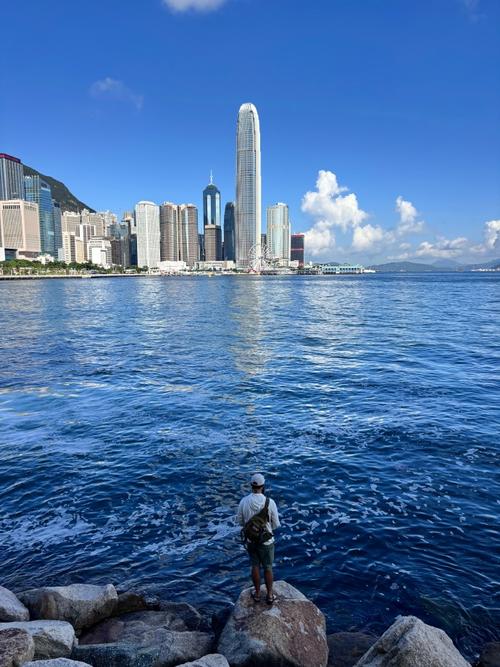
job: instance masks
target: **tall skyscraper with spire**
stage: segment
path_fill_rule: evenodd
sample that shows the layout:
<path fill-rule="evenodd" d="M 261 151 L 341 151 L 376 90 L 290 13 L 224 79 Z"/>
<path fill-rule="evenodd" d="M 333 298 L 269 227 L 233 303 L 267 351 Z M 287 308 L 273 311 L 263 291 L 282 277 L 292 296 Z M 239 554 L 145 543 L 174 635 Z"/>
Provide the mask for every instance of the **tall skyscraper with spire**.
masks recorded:
<path fill-rule="evenodd" d="M 251 249 L 255 248 L 254 255 L 260 258 L 261 250 L 261 167 L 260 126 L 258 114 L 255 106 L 250 103 L 244 103 L 239 110 L 237 128 L 236 166 L 236 210 L 235 222 L 236 262 L 237 268 L 244 269 L 250 268 L 249 258 Z"/>
<path fill-rule="evenodd" d="M 203 221 L 204 227 L 207 225 L 216 225 L 221 226 L 221 203 L 220 192 L 216 185 L 213 182 L 213 175 L 210 171 L 210 182 L 204 190 L 203 193 Z"/>

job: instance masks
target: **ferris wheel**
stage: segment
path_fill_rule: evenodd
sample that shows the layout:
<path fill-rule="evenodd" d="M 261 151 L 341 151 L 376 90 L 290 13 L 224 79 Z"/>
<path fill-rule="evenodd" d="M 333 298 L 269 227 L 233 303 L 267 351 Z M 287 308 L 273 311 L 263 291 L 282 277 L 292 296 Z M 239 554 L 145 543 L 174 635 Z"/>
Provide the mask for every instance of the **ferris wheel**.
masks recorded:
<path fill-rule="evenodd" d="M 255 244 L 250 249 L 248 253 L 248 264 L 250 273 L 260 273 L 263 271 L 269 270 L 273 264 L 273 257 L 267 245 L 265 244 Z"/>

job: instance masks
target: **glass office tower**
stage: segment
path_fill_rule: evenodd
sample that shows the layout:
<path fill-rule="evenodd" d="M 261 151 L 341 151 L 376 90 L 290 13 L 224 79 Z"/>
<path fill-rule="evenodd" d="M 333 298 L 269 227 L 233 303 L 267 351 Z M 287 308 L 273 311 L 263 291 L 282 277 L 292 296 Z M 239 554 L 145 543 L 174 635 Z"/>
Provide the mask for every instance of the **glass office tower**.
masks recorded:
<path fill-rule="evenodd" d="M 41 254 L 51 254 L 56 260 L 58 256 L 57 241 L 54 226 L 55 221 L 53 201 L 50 186 L 37 175 L 24 176 L 25 197 L 27 201 L 31 201 L 37 203 L 39 207 L 40 239 L 41 243 Z"/>
<path fill-rule="evenodd" d="M 212 181 L 212 176 L 210 182 L 210 183 L 203 191 L 203 223 L 204 227 L 207 225 L 214 225 L 221 226 L 221 206 L 220 191 Z"/>
<path fill-rule="evenodd" d="M 235 202 L 228 202 L 225 207 L 224 220 L 224 260 L 235 260 Z"/>
<path fill-rule="evenodd" d="M 255 256 L 260 257 L 261 235 L 261 163 L 260 140 L 260 127 L 258 114 L 254 104 L 247 103 L 240 106 L 237 125 L 236 186 L 235 246 L 237 268 L 244 269 L 250 269 L 249 259 L 250 251 L 254 246 Z"/>

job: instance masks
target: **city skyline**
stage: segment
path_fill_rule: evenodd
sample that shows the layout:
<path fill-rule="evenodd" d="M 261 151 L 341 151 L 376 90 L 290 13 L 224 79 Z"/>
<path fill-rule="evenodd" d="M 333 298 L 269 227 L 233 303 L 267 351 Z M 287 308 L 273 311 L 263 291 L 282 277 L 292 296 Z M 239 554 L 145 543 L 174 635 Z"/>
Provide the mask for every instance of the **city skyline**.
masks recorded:
<path fill-rule="evenodd" d="M 39 43 L 35 71 L 32 45 L 40 29 L 50 32 L 53 15 L 29 0 L 30 22 L 25 21 L 25 9 L 12 3 L 2 10 L 9 29 L 5 51 L 22 76 L 9 80 L 8 101 L 0 110 L 1 149 L 67 184 L 77 196 L 97 209 L 130 210 L 137 201 L 193 201 L 202 211 L 201 188 L 211 167 L 215 171 L 223 203 L 234 200 L 234 115 L 242 101 L 249 99 L 258 107 L 262 125 L 263 208 L 278 200 L 288 202 L 293 232 L 308 232 L 308 248 L 320 252 L 316 259 L 358 259 L 366 263 L 398 256 L 425 261 L 448 257 L 465 262 L 486 259 L 498 253 L 500 206 L 500 141 L 496 111 L 500 103 L 496 74 L 500 61 L 498 31 L 500 8 L 494 0 L 447 0 L 410 5 L 393 0 L 367 5 L 319 0 L 306 10 L 298 0 L 287 2 L 287 12 L 277 0 L 228 0 L 207 6 L 186 1 L 183 8 L 159 0 L 103 6 L 92 0 L 83 7 L 55 0 L 51 9 L 61 18 L 59 40 Z M 84 60 L 74 47 L 75 40 L 82 42 L 89 21 L 101 47 L 98 54 L 88 53 Z M 28 77 L 31 95 L 38 100 L 35 119 L 46 131 L 30 134 L 24 130 L 34 119 L 22 83 Z M 134 31 L 134 49 L 124 49 L 113 38 L 117 16 L 122 33 Z M 244 39 L 256 46 L 250 59 L 236 57 Z M 203 40 L 208 31 L 212 39 L 209 63 Z M 14 37 L 22 32 L 27 48 L 19 49 Z M 34 76 L 43 63 L 52 76 Z M 305 51 L 295 46 L 314 33 Z M 190 59 L 180 58 L 181 48 L 189 50 Z M 175 153 L 175 162 L 164 159 Z"/>

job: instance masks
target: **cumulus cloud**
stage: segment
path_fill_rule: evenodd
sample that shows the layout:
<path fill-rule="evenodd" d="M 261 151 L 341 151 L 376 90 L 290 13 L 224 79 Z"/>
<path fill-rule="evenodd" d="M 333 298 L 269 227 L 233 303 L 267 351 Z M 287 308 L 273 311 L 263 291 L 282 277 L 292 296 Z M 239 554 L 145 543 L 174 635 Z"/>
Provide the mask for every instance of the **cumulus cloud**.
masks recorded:
<path fill-rule="evenodd" d="M 483 241 L 475 244 L 467 238 L 462 236 L 450 239 L 439 235 L 435 238 L 423 241 L 416 245 L 415 241 L 411 242 L 411 235 L 422 232 L 426 226 L 415 205 L 410 201 L 398 195 L 394 205 L 399 218 L 392 227 L 387 228 L 368 220 L 369 216 L 359 205 L 355 193 L 349 193 L 348 188 L 340 185 L 336 174 L 331 171 L 321 170 L 318 174 L 315 190 L 306 192 L 302 200 L 302 211 L 312 216 L 313 220 L 312 226 L 305 234 L 305 241 L 308 255 L 315 257 L 322 256 L 326 259 L 351 259 L 353 254 L 361 254 L 364 258 L 377 256 L 393 260 L 406 260 L 419 259 L 424 262 L 430 259 L 468 259 L 497 255 L 500 251 L 500 220 L 490 220 L 484 224 Z"/>
<path fill-rule="evenodd" d="M 163 4 L 169 9 L 175 12 L 181 12 L 191 10 L 206 12 L 217 9 L 227 2 L 227 0 L 162 0 Z"/>
<path fill-rule="evenodd" d="M 124 102 L 125 103 L 132 104 L 139 112 L 142 108 L 144 99 L 143 96 L 134 92 L 121 81 L 107 77 L 93 83 L 90 88 L 90 95 L 95 98 L 99 98 Z"/>
<path fill-rule="evenodd" d="M 500 220 L 493 220 L 485 223 L 484 238 L 485 236 L 484 246 L 486 251 L 491 251 L 496 250 L 500 251 Z"/>
<path fill-rule="evenodd" d="M 458 237 L 452 240 L 441 237 L 434 243 L 427 241 L 422 242 L 415 251 L 414 256 L 424 258 L 456 258 L 460 256 L 470 247 L 470 243 L 466 237 Z"/>
<path fill-rule="evenodd" d="M 336 242 L 334 228 L 338 228 L 345 232 L 348 228 L 358 227 L 369 215 L 359 207 L 355 193 L 343 194 L 349 189 L 339 185 L 336 175 L 332 171 L 320 170 L 317 178 L 315 191 L 308 191 L 304 196 L 302 202 L 302 211 L 313 216 L 316 220 L 311 229 L 306 232 L 306 241 L 309 252 L 315 256 L 333 249 Z"/>
<path fill-rule="evenodd" d="M 402 196 L 398 196 L 396 200 L 396 211 L 398 212 L 400 220 L 396 230 L 398 235 L 402 235 L 412 233 L 418 233 L 422 231 L 424 227 L 424 222 L 416 220 L 419 215 L 417 210 L 411 201 L 405 200 Z"/>

